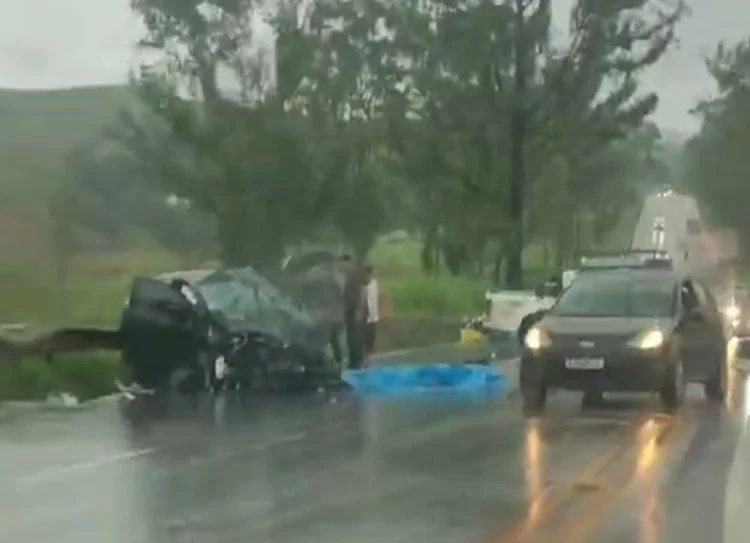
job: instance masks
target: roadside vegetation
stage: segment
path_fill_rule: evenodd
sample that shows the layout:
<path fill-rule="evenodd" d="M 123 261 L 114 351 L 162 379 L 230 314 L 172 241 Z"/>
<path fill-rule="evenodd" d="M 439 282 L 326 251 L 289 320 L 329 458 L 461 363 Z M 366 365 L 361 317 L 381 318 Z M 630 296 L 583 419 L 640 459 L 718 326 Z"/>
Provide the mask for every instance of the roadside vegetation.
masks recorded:
<path fill-rule="evenodd" d="M 482 311 L 486 288 L 527 288 L 576 261 L 583 251 L 627 246 L 643 195 L 666 183 L 677 184 L 676 147 L 649 119 L 659 98 L 639 88 L 639 78 L 670 46 L 685 5 L 676 0 L 641 0 L 603 5 L 580 1 L 570 13 L 571 33 L 563 43 L 552 24 L 550 0 L 490 2 L 345 2 L 324 0 L 305 13 L 284 3 L 270 23 L 276 36 L 275 88 L 269 89 L 261 67 L 268 59 L 247 46 L 246 20 L 253 3 L 186 0 L 177 7 L 154 0 L 133 0 L 132 7 L 147 25 L 142 46 L 167 62 L 133 74 L 130 87 L 35 93 L 0 93 L 0 114 L 13 115 L 13 130 L 0 131 L 0 158 L 5 166 L 0 177 L 0 322 L 28 322 L 38 329 L 62 324 L 115 325 L 132 277 L 220 261 L 231 266 L 251 265 L 268 274 L 286 253 L 306 245 L 345 246 L 377 267 L 389 305 L 393 334 L 385 343 L 392 348 L 437 339 L 417 329 L 454 339 L 460 317 Z M 55 389 L 97 390 L 121 371 L 115 358 L 93 356 L 0 368 L 0 395 L 36 396 Z M 225 93 L 215 78 L 218 69 L 231 75 L 241 92 Z"/>

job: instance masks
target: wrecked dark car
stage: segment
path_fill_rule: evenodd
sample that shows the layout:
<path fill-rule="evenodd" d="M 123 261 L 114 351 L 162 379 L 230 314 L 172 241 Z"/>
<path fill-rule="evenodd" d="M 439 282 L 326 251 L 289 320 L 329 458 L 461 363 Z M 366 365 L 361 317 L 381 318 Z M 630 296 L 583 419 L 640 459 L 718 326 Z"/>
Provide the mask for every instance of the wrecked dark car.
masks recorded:
<path fill-rule="evenodd" d="M 328 332 L 302 307 L 251 268 L 177 272 L 153 278 L 140 277 L 135 279 L 121 319 L 120 334 L 122 356 L 138 388 L 150 390 L 170 389 L 188 392 L 242 389 L 275 391 L 313 389 L 339 384 L 340 370 L 333 361 L 328 346 Z"/>

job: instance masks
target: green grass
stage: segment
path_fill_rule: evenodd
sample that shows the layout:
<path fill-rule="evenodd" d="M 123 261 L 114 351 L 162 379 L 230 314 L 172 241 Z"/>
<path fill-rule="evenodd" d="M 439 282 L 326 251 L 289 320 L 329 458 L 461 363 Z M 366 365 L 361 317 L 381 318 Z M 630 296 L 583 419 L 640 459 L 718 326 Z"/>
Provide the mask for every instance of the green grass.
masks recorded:
<path fill-rule="evenodd" d="M 472 315 L 482 311 L 485 303 L 484 298 L 485 292 L 490 286 L 489 282 L 465 277 L 439 276 L 415 275 L 390 278 L 384 281 L 384 293 L 392 308 L 393 312 L 397 317 L 406 315 L 438 317 Z"/>
<path fill-rule="evenodd" d="M 168 252 L 139 250 L 115 254 L 105 254 L 79 257 L 73 265 L 68 283 L 60 286 L 52 275 L 53 265 L 48 262 L 40 262 L 33 266 L 23 262 L 14 268 L 6 264 L 0 271 L 0 324 L 22 322 L 36 323 L 39 327 L 56 326 L 63 324 L 108 326 L 116 324 L 133 278 L 138 275 L 150 275 L 182 268 L 191 264 Z"/>
<path fill-rule="evenodd" d="M 49 264 L 42 264 L 32 267 L 20 263 L 14 267 L 6 264 L 0 274 L 0 323 L 24 322 L 31 324 L 31 335 L 45 329 L 66 325 L 90 325 L 116 328 L 133 276 L 150 275 L 191 265 L 164 251 L 134 251 L 119 254 L 85 256 L 79 257 L 72 269 L 71 279 L 65 288 L 56 284 Z M 50 363 L 37 359 L 24 360 L 19 363 L 0 364 L 0 399 L 39 399 L 56 392 L 71 392 L 83 400 L 113 392 L 115 378 L 125 378 L 125 368 L 120 364 L 118 353 L 94 353 L 59 355 Z"/>
<path fill-rule="evenodd" d="M 200 262 L 190 262 L 160 250 L 139 250 L 115 254 L 81 255 L 74 260 L 68 283 L 63 287 L 57 285 L 49 262 L 4 264 L 0 272 L 0 323 L 29 322 L 37 329 L 66 325 L 116 326 L 133 277 L 198 266 Z M 490 286 L 489 280 L 466 276 L 426 275 L 419 268 L 419 241 L 407 237 L 396 241 L 382 241 L 375 247 L 371 259 L 380 275 L 387 306 L 384 311 L 392 329 L 383 331 L 383 339 L 391 349 L 422 345 L 434 341 L 451 341 L 456 339 L 460 316 L 474 316 L 484 310 L 484 293 Z M 49 364 L 39 360 L 30 360 L 0 368 L 0 398 L 40 398 L 52 392 L 68 391 L 85 398 L 111 392 L 115 379 L 122 376 L 123 369 L 117 356 L 109 353 L 61 356 Z M 541 250 L 533 246 L 525 255 L 529 285 L 545 277 L 546 270 L 541 269 Z"/>
<path fill-rule="evenodd" d="M 127 379 L 126 372 L 117 355 L 97 353 L 60 355 L 50 363 L 37 359 L 27 359 L 17 363 L 3 364 L 0 368 L 0 399 L 11 400 L 23 400 L 44 398 L 53 393 L 67 392 L 75 395 L 81 400 L 86 400 L 113 392 L 115 379 Z"/>

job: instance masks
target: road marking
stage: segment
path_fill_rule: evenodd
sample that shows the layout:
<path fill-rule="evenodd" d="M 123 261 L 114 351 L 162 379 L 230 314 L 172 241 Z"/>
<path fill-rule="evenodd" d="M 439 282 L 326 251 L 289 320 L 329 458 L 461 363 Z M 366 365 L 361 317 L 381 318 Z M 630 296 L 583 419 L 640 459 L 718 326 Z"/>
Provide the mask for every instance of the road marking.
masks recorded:
<path fill-rule="evenodd" d="M 102 466 L 114 464 L 123 461 L 152 454 L 157 450 L 153 448 L 145 448 L 119 454 L 101 457 L 96 459 L 43 469 L 33 474 L 20 477 L 17 481 L 18 486 L 32 486 L 49 482 L 72 475 L 92 470 Z"/>
<path fill-rule="evenodd" d="M 550 535 L 546 540 L 565 541 L 579 541 L 582 536 L 589 534 L 598 527 L 605 515 L 623 493 L 623 488 L 630 486 L 629 469 L 624 479 L 619 471 L 611 477 L 604 476 L 608 467 L 623 453 L 637 445 L 629 435 L 617 441 L 585 461 L 584 465 L 564 485 L 548 487 L 527 505 L 524 518 L 483 539 L 483 543 L 523 543 L 538 535 Z M 653 440 L 660 442 L 677 427 L 682 425 L 683 413 L 665 423 L 662 416 L 652 416 L 644 420 L 640 418 L 627 425 L 632 429 L 646 427 L 651 420 L 660 425 Z M 566 521 L 553 522 L 552 515 L 582 494 L 588 505 L 581 513 Z M 565 535 L 568 539 L 560 536 Z"/>
<path fill-rule="evenodd" d="M 620 438 L 602 451 L 594 454 L 588 458 L 566 484 L 548 487 L 530 501 L 527 505 L 524 518 L 503 527 L 498 531 L 483 539 L 483 543 L 519 543 L 525 540 L 540 528 L 542 524 L 549 520 L 552 514 L 576 496 L 579 485 L 588 483 L 602 472 L 613 460 L 632 446 L 630 436 Z M 639 422 L 635 422 L 628 427 L 633 428 L 638 427 Z"/>
<path fill-rule="evenodd" d="M 580 513 L 565 521 L 553 527 L 554 539 L 563 543 L 580 543 L 600 529 L 603 522 L 620 499 L 632 488 L 636 481 L 652 477 L 659 466 L 663 462 L 666 451 L 662 449 L 661 454 L 655 455 L 658 450 L 666 444 L 667 439 L 675 435 L 675 431 L 683 427 L 686 415 L 682 412 L 673 419 L 662 423 L 660 427 L 653 429 L 651 433 L 639 447 L 639 456 L 636 467 L 636 473 L 632 473 L 632 469 L 623 469 L 613 474 L 602 488 L 602 492 L 588 499 L 587 504 Z"/>

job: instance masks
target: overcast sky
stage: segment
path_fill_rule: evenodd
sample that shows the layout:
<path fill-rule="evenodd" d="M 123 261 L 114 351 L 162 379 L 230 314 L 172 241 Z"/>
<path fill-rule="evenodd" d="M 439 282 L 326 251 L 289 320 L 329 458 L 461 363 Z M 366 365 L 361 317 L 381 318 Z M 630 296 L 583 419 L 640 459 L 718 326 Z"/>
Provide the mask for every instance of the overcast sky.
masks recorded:
<path fill-rule="evenodd" d="M 0 0 L 0 88 L 54 88 L 123 82 L 134 59 L 133 44 L 140 34 L 139 23 L 129 10 L 127 0 Z M 687 113 L 698 97 L 705 96 L 713 90 L 701 60 L 719 40 L 738 40 L 750 34 L 750 0 L 690 0 L 693 15 L 681 24 L 679 35 L 681 44 L 660 61 L 646 76 L 647 87 L 660 93 L 661 101 L 655 118 L 662 128 L 684 132 L 692 131 L 697 126 Z M 573 0 L 553 0 L 557 18 L 564 13 Z"/>

